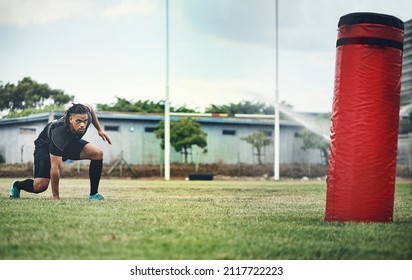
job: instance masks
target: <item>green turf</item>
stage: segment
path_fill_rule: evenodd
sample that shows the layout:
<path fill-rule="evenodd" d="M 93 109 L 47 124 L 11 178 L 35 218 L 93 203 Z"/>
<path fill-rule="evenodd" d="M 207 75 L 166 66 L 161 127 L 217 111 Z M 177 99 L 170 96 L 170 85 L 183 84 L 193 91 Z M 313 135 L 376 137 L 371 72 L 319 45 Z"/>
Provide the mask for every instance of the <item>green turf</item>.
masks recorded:
<path fill-rule="evenodd" d="M 194 259 L 374 259 L 412 259 L 412 187 L 410 182 L 398 183 L 396 187 L 394 223 L 324 223 L 326 184 L 322 182 L 286 182 L 252 181 L 246 182 L 230 181 L 181 181 L 101 180 L 101 192 L 107 199 L 103 201 L 91 201 L 87 199 L 89 189 L 87 180 L 61 179 L 61 202 L 51 201 L 50 189 L 43 194 L 35 195 L 22 192 L 21 199 L 8 199 L 9 179 L 0 179 L 0 259 L 121 259 Z"/>

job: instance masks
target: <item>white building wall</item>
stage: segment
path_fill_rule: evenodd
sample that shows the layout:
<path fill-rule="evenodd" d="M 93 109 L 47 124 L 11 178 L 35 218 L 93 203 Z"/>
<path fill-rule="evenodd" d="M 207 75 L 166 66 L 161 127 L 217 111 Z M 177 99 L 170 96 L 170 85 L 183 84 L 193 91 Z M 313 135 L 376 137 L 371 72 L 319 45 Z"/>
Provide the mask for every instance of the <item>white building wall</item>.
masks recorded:
<path fill-rule="evenodd" d="M 141 118 L 137 115 L 125 115 L 107 114 L 98 116 L 101 124 L 112 141 L 112 146 L 105 142 L 99 137 L 95 128 L 91 125 L 84 139 L 103 150 L 105 163 L 113 164 L 121 158 L 122 152 L 124 160 L 131 164 L 164 164 L 164 152 L 160 147 L 160 140 L 156 138 L 153 130 L 161 118 L 152 116 Z M 202 149 L 194 147 L 191 154 L 188 158 L 190 163 L 206 163 L 210 164 L 219 162 L 231 164 L 244 163 L 258 164 L 256 152 L 251 145 L 240 139 L 258 130 L 268 132 L 273 138 L 273 124 L 266 122 L 258 122 L 242 123 L 230 121 L 224 121 L 202 120 L 201 127 L 207 134 L 207 153 L 203 153 Z M 48 117 L 43 120 L 30 121 L 30 118 L 25 118 L 25 121 L 19 120 L 12 124 L 8 121 L 7 125 L 0 119 L 0 136 L 2 140 L 0 146 L 0 152 L 7 163 L 33 162 L 34 141 L 47 123 Z M 288 123 L 281 126 L 280 157 L 281 163 L 320 163 L 319 151 L 305 151 L 301 149 L 303 141 L 294 135 L 302 128 L 295 124 Z M 264 148 L 264 153 L 261 158 L 263 163 L 273 163 L 273 144 Z M 171 146 L 171 163 L 184 163 L 184 156 L 177 152 Z"/>
<path fill-rule="evenodd" d="M 0 129 L 0 154 L 3 156 L 6 163 L 22 163 L 33 162 L 34 145 L 34 141 L 43 128 L 43 122 L 35 122 L 33 123 L 29 123 L 17 124 L 9 126 L 5 129 Z"/>

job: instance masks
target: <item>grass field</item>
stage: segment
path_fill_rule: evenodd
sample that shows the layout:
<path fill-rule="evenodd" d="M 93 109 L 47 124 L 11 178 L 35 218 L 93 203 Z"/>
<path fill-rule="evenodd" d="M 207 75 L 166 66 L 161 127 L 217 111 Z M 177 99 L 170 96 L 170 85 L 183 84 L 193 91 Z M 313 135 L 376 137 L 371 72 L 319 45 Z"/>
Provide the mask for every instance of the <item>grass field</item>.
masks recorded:
<path fill-rule="evenodd" d="M 105 201 L 89 201 L 87 197 L 89 189 L 87 180 L 77 179 L 61 179 L 61 202 L 51 201 L 50 189 L 43 194 L 35 195 L 22 192 L 21 199 L 9 199 L 8 192 L 11 179 L 1 178 L 0 186 L 0 259 L 55 259 L 76 260 L 93 259 L 99 260 L 154 259 L 173 260 L 186 259 L 196 260 L 203 259 L 352 259 L 412 259 L 412 182 L 398 182 L 396 188 L 394 223 L 324 223 L 326 182 L 212 181 L 172 181 L 112 180 L 102 179 L 100 192 L 106 196 Z"/>

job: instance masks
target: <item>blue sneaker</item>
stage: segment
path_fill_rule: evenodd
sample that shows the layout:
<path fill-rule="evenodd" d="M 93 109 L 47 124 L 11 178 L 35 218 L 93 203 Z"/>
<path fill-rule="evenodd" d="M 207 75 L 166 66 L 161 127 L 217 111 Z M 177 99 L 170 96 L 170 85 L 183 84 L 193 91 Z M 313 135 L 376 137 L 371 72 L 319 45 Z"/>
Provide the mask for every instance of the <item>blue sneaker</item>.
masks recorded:
<path fill-rule="evenodd" d="M 97 193 L 93 195 L 91 195 L 90 194 L 89 199 L 94 200 L 103 200 L 104 198 L 104 196 L 98 193 Z"/>
<path fill-rule="evenodd" d="M 16 182 L 18 181 L 13 181 L 10 189 L 10 198 L 20 198 L 20 189 L 19 189 L 14 186 L 15 182 Z"/>

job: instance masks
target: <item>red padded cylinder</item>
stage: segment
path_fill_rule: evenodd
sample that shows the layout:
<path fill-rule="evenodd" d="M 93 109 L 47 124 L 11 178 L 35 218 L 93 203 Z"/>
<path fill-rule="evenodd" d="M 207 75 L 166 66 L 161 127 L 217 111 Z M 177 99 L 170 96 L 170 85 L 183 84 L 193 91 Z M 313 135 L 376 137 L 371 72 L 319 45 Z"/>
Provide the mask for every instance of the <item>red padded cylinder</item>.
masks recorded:
<path fill-rule="evenodd" d="M 398 131 L 399 119 L 400 95 L 404 28 L 402 20 L 392 16 L 373 13 L 353 13 L 341 17 L 338 26 L 338 35 L 336 56 L 335 83 L 331 124 L 330 151 L 328 166 L 326 208 L 325 221 L 382 222 L 391 222 L 393 218 Z"/>

